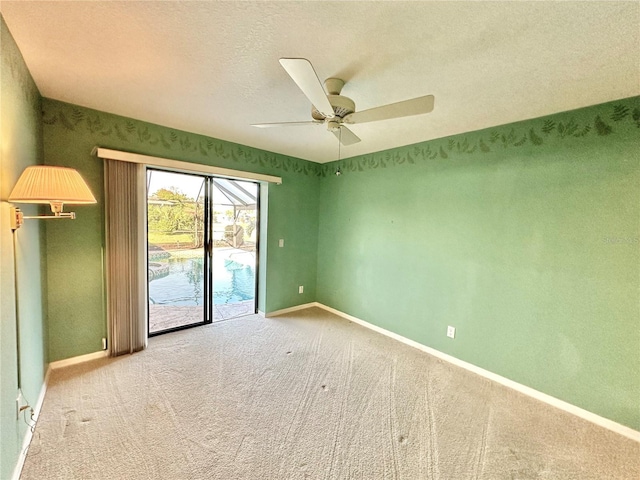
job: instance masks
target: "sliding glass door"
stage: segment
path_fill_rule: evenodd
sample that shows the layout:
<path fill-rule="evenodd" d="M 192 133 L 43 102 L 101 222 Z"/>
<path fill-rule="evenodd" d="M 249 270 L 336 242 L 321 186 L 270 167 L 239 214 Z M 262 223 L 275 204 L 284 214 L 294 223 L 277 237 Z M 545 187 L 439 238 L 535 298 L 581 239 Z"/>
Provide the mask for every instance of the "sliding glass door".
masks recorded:
<path fill-rule="evenodd" d="M 149 336 L 253 313 L 256 309 L 258 249 L 258 210 L 259 187 L 258 183 L 152 169 L 147 170 L 148 277 L 149 305 Z"/>
<path fill-rule="evenodd" d="M 231 318 L 256 312 L 256 299 L 258 228 L 259 223 L 258 212 L 259 185 L 251 182 L 218 178 L 212 178 L 212 218 L 213 254 L 212 259 L 213 281 L 213 296 L 214 320 Z"/>
<path fill-rule="evenodd" d="M 204 176 L 148 169 L 147 174 L 148 275 L 149 287 L 149 335 L 211 322 L 210 308 L 206 308 L 211 297 L 208 271 L 210 262 L 207 252 L 210 241 L 206 226 L 209 213 L 209 196 L 210 180 Z"/>

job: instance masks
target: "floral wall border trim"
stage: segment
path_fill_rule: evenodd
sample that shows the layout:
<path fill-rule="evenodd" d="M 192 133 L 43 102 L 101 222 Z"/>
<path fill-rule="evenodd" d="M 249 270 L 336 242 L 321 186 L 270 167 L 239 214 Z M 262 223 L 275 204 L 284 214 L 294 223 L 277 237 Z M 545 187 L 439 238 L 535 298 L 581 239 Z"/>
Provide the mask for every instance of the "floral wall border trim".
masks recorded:
<path fill-rule="evenodd" d="M 148 146 L 164 152 L 178 152 L 198 156 L 200 160 L 218 161 L 215 165 L 237 167 L 243 164 L 266 172 L 274 170 L 321 177 L 327 177 L 339 168 L 342 173 L 354 172 L 405 165 L 415 165 L 438 159 L 444 160 L 479 154 L 484 155 L 526 146 L 538 147 L 550 142 L 608 136 L 616 132 L 619 125 L 632 123 L 637 128 L 640 139 L 640 96 L 621 100 L 572 112 L 564 112 L 545 117 L 424 142 L 322 164 L 312 162 L 200 135 L 173 129 L 52 100 L 46 102 L 43 114 L 43 124 L 51 126 L 60 126 L 66 130 L 111 139 L 120 147 Z M 588 121 L 580 121 L 575 117 L 585 117 L 585 110 L 595 110 Z"/>
<path fill-rule="evenodd" d="M 202 160 L 216 161 L 215 166 L 236 168 L 241 165 L 263 169 L 265 173 L 273 169 L 299 174 L 320 176 L 320 164 L 288 156 L 266 151 L 205 136 L 173 129 L 69 104 L 47 98 L 43 113 L 43 124 L 50 126 L 61 127 L 67 131 L 90 135 L 107 140 L 113 140 L 119 148 L 127 147 L 148 146 L 157 151 L 180 153 L 198 157 Z"/>
<path fill-rule="evenodd" d="M 564 112 L 537 119 L 525 121 L 476 132 L 470 132 L 447 138 L 433 140 L 417 144 L 350 158 L 321 165 L 321 177 L 330 176 L 339 169 L 341 173 L 350 172 L 362 172 L 366 170 L 391 167 L 405 164 L 414 165 L 437 159 L 449 159 L 474 154 L 487 154 L 528 145 L 538 147 L 552 140 L 577 139 L 596 136 L 608 136 L 615 132 L 618 125 L 627 122 L 632 122 L 638 129 L 638 135 L 640 139 L 640 96 L 594 107 L 587 107 L 581 110 L 595 109 L 604 106 L 608 113 L 598 112 L 589 122 L 580 122 L 576 120 L 577 115 L 573 112 Z M 568 120 L 559 121 L 567 116 Z"/>

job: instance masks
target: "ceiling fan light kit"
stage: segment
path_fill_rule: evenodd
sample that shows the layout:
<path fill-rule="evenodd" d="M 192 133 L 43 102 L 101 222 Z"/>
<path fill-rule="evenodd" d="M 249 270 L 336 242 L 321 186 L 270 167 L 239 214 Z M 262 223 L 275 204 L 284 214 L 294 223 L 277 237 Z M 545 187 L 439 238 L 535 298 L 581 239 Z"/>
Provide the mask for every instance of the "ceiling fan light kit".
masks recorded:
<path fill-rule="evenodd" d="M 306 58 L 281 58 L 280 63 L 285 70 L 311 103 L 311 121 L 305 121 L 253 124 L 252 126 L 260 128 L 313 125 L 324 124 L 329 132 L 333 133 L 342 145 L 349 146 L 362 140 L 344 124 L 357 124 L 423 114 L 431 112 L 434 107 L 434 95 L 428 95 L 366 110 L 356 113 L 355 101 L 340 94 L 345 83 L 342 79 L 331 77 L 326 79 L 323 87 L 312 65 Z"/>

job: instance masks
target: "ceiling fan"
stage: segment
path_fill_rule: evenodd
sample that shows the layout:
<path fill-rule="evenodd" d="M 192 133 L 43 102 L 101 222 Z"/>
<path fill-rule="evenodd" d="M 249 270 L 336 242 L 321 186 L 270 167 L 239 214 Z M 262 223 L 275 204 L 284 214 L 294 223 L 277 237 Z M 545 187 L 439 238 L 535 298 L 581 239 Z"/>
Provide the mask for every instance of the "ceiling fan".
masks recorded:
<path fill-rule="evenodd" d="M 358 124 L 428 113 L 432 111 L 434 106 L 434 95 L 428 95 L 365 110 L 356 113 L 354 101 L 340 94 L 345 82 L 337 78 L 329 78 L 325 80 L 323 87 L 312 65 L 306 58 L 281 58 L 279 62 L 312 104 L 311 121 L 303 121 L 253 124 L 254 127 L 263 128 L 290 126 L 325 125 L 339 140 L 345 146 L 360 142 L 360 138 L 347 128 L 346 124 Z"/>

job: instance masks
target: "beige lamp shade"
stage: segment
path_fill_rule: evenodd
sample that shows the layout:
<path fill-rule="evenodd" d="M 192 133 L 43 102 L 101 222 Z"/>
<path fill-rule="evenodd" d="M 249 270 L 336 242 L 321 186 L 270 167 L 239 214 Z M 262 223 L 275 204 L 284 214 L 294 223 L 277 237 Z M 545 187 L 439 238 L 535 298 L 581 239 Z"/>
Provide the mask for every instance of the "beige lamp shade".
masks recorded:
<path fill-rule="evenodd" d="M 96 203 L 96 199 L 80 175 L 75 169 L 56 166 L 30 166 L 25 169 L 12 191 L 8 199 L 11 202 L 21 203 L 80 204 L 87 204 Z"/>

